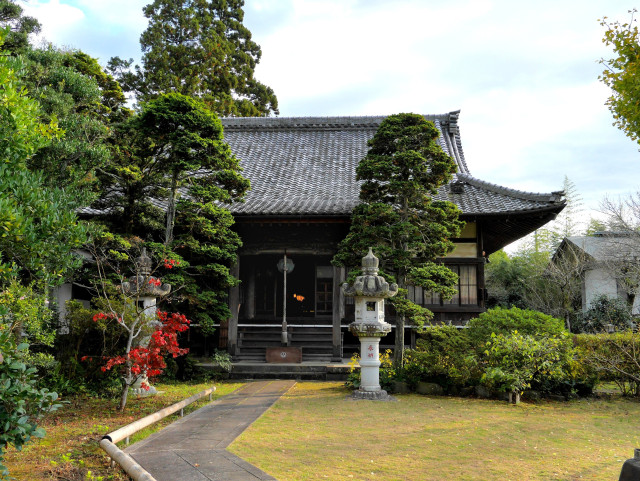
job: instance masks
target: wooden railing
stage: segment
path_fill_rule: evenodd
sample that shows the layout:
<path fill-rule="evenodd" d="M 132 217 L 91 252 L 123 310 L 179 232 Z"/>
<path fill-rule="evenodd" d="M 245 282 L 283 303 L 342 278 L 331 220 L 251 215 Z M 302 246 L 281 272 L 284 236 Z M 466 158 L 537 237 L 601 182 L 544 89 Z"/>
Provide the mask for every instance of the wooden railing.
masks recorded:
<path fill-rule="evenodd" d="M 129 445 L 130 436 L 150 425 L 178 411 L 183 417 L 185 407 L 202 398 L 208 395 L 211 402 L 212 395 L 216 388 L 212 387 L 150 415 L 140 419 L 106 435 L 102 439 L 99 444 L 102 449 L 109 455 L 113 462 L 117 462 L 130 477 L 135 481 L 156 481 L 154 477 L 145 470 L 130 456 L 122 451 L 116 444 L 120 441 L 125 440 L 126 445 Z"/>

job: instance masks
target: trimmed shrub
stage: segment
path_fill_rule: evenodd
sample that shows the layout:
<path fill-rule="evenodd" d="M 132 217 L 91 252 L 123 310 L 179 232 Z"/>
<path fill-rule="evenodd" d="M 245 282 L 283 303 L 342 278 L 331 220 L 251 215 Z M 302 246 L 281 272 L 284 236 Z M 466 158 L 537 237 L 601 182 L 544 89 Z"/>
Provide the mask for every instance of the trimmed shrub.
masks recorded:
<path fill-rule="evenodd" d="M 479 378 L 478 364 L 473 345 L 466 331 L 450 326 L 432 326 L 420 332 L 421 337 L 417 342 L 417 348 L 413 350 L 406 350 L 403 376 L 408 383 L 414 387 L 420 382 L 432 382 L 448 388 L 455 386 L 460 387 L 476 383 Z"/>
<path fill-rule="evenodd" d="M 402 377 L 397 374 L 393 365 L 392 354 L 392 350 L 388 349 L 384 352 L 380 352 L 379 355 L 380 364 L 379 377 L 380 387 L 385 390 L 390 390 L 392 386 L 393 381 L 398 380 Z M 355 389 L 360 388 L 361 382 L 361 372 L 359 364 L 360 358 L 359 353 L 354 353 L 349 362 L 350 370 L 349 374 L 345 383 L 346 386 Z"/>
<path fill-rule="evenodd" d="M 509 392 L 519 394 L 536 384 L 537 386 L 554 384 L 571 377 L 574 351 L 571 341 L 566 334 L 556 337 L 537 338 L 528 334 L 524 335 L 517 331 L 507 334 L 492 334 L 487 344 L 482 357 L 485 368 L 481 380 L 482 384 L 501 392 Z"/>
<path fill-rule="evenodd" d="M 498 307 L 482 313 L 476 318 L 469 321 L 468 326 L 468 334 L 473 343 L 477 346 L 484 346 L 491 338 L 492 334 L 500 334 L 507 335 L 517 330 L 523 336 L 529 335 L 537 339 L 561 336 L 567 332 L 564 326 L 564 321 L 536 311 L 520 309 L 515 307 L 508 309 Z"/>

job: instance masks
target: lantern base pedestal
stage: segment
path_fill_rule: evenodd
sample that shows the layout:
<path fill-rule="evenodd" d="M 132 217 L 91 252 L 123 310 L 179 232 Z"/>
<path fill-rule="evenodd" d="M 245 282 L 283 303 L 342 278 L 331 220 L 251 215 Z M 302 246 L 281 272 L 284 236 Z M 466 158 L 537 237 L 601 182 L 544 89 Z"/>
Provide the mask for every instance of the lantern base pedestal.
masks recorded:
<path fill-rule="evenodd" d="M 389 401 L 394 401 L 395 399 L 393 396 L 389 395 L 386 391 L 382 389 L 378 391 L 368 391 L 358 390 L 354 390 L 351 397 L 355 400 L 366 400 Z"/>

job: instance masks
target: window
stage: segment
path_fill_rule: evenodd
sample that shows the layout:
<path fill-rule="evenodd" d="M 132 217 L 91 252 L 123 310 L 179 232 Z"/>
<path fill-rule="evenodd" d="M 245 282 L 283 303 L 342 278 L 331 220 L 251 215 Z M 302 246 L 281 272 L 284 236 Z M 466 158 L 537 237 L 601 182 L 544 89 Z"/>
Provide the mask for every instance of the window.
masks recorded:
<path fill-rule="evenodd" d="M 333 268 L 330 266 L 316 266 L 316 314 L 331 314 L 333 310 Z"/>
<path fill-rule="evenodd" d="M 426 292 L 422 293 L 422 288 L 412 288 L 409 292 L 409 299 L 419 304 L 427 306 L 440 305 L 478 305 L 477 274 L 477 265 L 451 265 L 447 267 L 459 276 L 456 294 L 451 299 L 445 300 L 441 299 L 440 294 L 432 292 Z"/>

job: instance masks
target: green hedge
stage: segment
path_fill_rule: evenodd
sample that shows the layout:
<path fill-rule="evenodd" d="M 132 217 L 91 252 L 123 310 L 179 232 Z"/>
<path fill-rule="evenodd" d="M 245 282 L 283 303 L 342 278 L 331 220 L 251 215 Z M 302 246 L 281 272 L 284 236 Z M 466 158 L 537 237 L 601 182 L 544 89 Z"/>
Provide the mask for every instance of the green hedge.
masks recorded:
<path fill-rule="evenodd" d="M 611 334 L 581 334 L 574 336 L 574 341 L 581 353 L 585 371 L 594 377 L 601 381 L 615 382 L 623 394 L 640 397 L 640 332 L 628 330 Z"/>
<path fill-rule="evenodd" d="M 452 391 L 461 388 L 481 384 L 497 391 L 519 392 L 531 388 L 542 392 L 567 395 L 589 393 L 594 384 L 594 377 L 591 369 L 584 366 L 582 353 L 575 348 L 562 320 L 534 311 L 513 308 L 509 309 L 496 308 L 486 312 L 469 322 L 468 328 L 460 329 L 450 326 L 432 326 L 421 331 L 416 350 L 407 350 L 404 368 L 398 376 L 413 386 L 422 381 L 436 383 Z"/>

